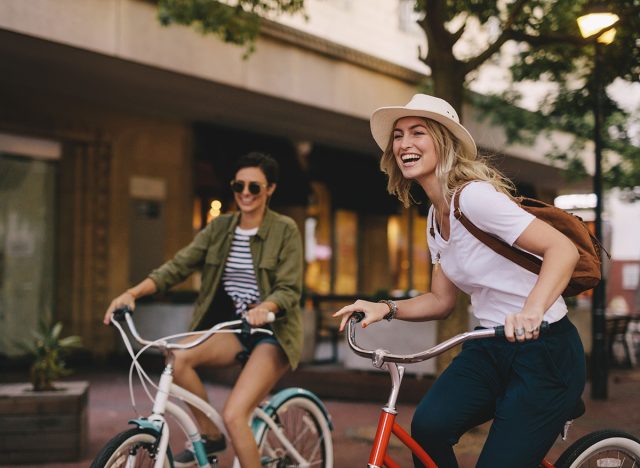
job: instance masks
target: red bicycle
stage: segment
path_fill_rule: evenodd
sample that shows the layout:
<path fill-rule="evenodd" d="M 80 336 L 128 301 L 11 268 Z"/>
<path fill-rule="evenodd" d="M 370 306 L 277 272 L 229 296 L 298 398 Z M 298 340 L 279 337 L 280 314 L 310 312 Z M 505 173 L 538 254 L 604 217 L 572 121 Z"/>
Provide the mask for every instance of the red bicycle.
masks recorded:
<path fill-rule="evenodd" d="M 396 404 L 405 368 L 398 363 L 418 363 L 432 358 L 466 341 L 485 338 L 504 337 L 504 327 L 498 327 L 467 332 L 455 336 L 425 351 L 408 355 L 397 355 L 383 349 L 369 350 L 361 348 L 357 345 L 355 337 L 356 323 L 362 320 L 364 314 L 357 312 L 349 319 L 347 329 L 348 343 L 353 352 L 361 357 L 370 358 L 374 367 L 387 369 L 391 377 L 392 386 L 388 401 L 381 411 L 376 433 L 367 466 L 371 468 L 399 468 L 400 465 L 391 458 L 387 451 L 391 435 L 395 435 L 427 468 L 437 468 L 436 464 L 422 448 L 396 421 L 397 412 Z M 544 458 L 539 465 L 543 468 L 570 468 L 587 467 L 610 468 L 640 468 L 640 440 L 625 432 L 607 429 L 593 432 L 582 437 L 565 450 L 554 464 Z M 565 441 L 571 422 L 586 411 L 582 400 L 565 425 L 561 435 Z"/>

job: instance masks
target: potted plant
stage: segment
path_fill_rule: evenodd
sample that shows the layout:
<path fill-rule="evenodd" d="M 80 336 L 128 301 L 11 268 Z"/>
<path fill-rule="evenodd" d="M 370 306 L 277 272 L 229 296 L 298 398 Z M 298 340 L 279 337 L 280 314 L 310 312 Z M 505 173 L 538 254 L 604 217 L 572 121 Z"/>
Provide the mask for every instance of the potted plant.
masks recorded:
<path fill-rule="evenodd" d="M 70 370 L 66 368 L 64 358 L 72 349 L 81 347 L 81 339 L 77 335 L 60 338 L 63 323 L 59 322 L 52 325 L 48 319 L 41 319 L 37 330 L 33 331 L 33 339 L 22 342 L 21 348 L 33 357 L 33 363 L 30 369 L 30 378 L 34 391 L 50 391 L 57 390 L 53 383 L 60 378 L 71 374 Z"/>
<path fill-rule="evenodd" d="M 37 329 L 32 331 L 33 338 L 18 345 L 34 359 L 30 371 L 30 383 L 20 383 L 0 385 L 0 435 L 3 442 L 0 446 L 0 458 L 9 463 L 29 463 L 80 460 L 87 443 L 88 415 L 87 411 L 88 395 L 88 382 L 55 382 L 60 378 L 71 373 L 65 364 L 65 358 L 70 351 L 81 347 L 81 339 L 77 336 L 61 337 L 62 327 L 61 322 L 53 323 L 45 318 L 40 321 Z"/>

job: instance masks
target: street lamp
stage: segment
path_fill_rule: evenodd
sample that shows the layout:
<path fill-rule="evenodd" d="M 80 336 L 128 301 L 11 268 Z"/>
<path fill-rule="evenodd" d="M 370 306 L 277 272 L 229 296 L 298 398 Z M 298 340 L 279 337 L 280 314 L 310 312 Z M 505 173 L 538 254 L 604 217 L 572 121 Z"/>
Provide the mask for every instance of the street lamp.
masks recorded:
<path fill-rule="evenodd" d="M 612 43 L 616 32 L 613 26 L 619 21 L 619 17 L 606 9 L 603 5 L 594 4 L 581 16 L 577 20 L 581 35 L 586 39 L 593 41 L 595 48 L 594 81 L 595 89 L 593 98 L 594 108 L 594 137 L 595 165 L 593 181 L 593 189 L 596 196 L 595 219 L 595 235 L 602 244 L 602 138 L 601 134 L 602 122 L 601 103 L 602 99 L 601 60 L 601 46 Z M 603 274 L 602 280 L 594 290 L 592 300 L 592 340 L 591 363 L 591 398 L 596 399 L 607 399 L 608 360 L 605 331 L 606 327 L 605 318 L 605 279 Z"/>

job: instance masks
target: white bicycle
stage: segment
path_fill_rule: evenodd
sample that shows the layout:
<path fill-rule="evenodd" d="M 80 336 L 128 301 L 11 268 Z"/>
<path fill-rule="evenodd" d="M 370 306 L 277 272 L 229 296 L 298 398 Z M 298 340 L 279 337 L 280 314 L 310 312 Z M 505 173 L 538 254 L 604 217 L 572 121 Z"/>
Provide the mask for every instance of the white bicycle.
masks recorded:
<path fill-rule="evenodd" d="M 138 334 L 129 309 L 121 309 L 114 312 L 111 323 L 119 330 L 132 360 L 129 376 L 129 384 L 132 403 L 135 407 L 132 376 L 135 367 L 142 384 L 153 404 L 152 415 L 129 420 L 133 427 L 113 437 L 98 454 L 92 463 L 91 468 L 134 467 L 151 467 L 158 468 L 175 467 L 169 441 L 169 427 L 164 414 L 169 413 L 181 428 L 192 447 L 196 461 L 194 466 L 218 468 L 217 456 L 207 457 L 198 427 L 188 412 L 171 399 L 183 401 L 199 409 L 228 437 L 223 421 L 218 412 L 205 401 L 188 391 L 173 383 L 174 350 L 190 349 L 196 347 L 217 333 L 263 333 L 272 334 L 271 330 L 249 327 L 246 321 L 238 320 L 220 323 L 204 332 L 181 333 L 153 341 L 143 339 Z M 328 411 L 319 398 L 310 391 L 300 388 L 287 388 L 276 393 L 270 400 L 255 408 L 250 423 L 260 453 L 263 466 L 276 468 L 293 467 L 333 467 L 332 423 Z M 157 386 L 147 375 L 138 361 L 139 356 L 149 348 L 158 348 L 165 357 L 165 367 Z M 132 349 L 130 341 L 121 324 L 125 320 L 131 334 L 143 347 L 136 355 Z M 201 336 L 195 341 L 188 343 L 171 343 L 175 339 L 196 334 Z M 149 384 L 156 388 L 155 396 L 150 393 Z M 232 467 L 239 468 L 239 463 L 236 457 Z"/>

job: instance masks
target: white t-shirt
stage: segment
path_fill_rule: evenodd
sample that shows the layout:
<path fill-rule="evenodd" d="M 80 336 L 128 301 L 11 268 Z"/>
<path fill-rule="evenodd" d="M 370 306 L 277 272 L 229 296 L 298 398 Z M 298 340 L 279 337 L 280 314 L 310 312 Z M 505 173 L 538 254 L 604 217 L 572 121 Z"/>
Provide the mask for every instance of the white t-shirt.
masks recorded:
<path fill-rule="evenodd" d="M 439 262 L 443 272 L 459 289 L 470 295 L 474 315 L 485 328 L 504 324 L 506 315 L 520 311 L 536 281 L 537 276 L 496 253 L 472 235 L 454 216 L 453 200 L 449 217 L 450 227 L 450 235 L 447 241 L 442 238 L 437 227 L 433 225 L 433 207 L 429 209 L 427 227 L 427 237 L 433 263 Z M 510 245 L 514 243 L 535 217 L 521 208 L 507 196 L 499 192 L 488 182 L 473 182 L 465 187 L 460 196 L 460 207 L 465 216 L 480 229 L 501 239 Z M 559 297 L 545 314 L 544 319 L 550 323 L 558 321 L 568 312 L 563 299 Z M 429 233 L 431 226 L 434 226 L 435 237 Z"/>

